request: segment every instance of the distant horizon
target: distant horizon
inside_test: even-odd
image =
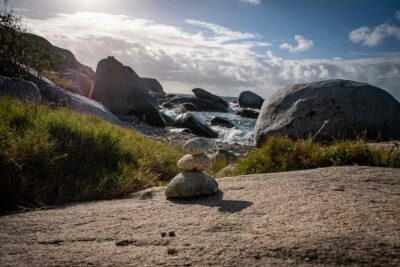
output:
[[[130,66],[141,77],[150,77],[159,80],[167,93],[191,93],[191,89],[199,87],[219,95],[237,97],[241,91],[250,90],[266,98],[281,88],[293,84],[333,79],[345,79],[368,83],[386,90],[400,101],[400,1],[392,0],[377,1],[371,0],[328,0],[324,1],[310,0],[206,0],[202,1],[184,0],[77,0],[63,1],[39,0],[35,1],[21,0],[11,0],[10,5],[33,33],[44,37],[54,45],[70,50],[80,62],[96,70],[97,61],[108,56],[113,56],[124,64]],[[5,8],[2,2],[0,9]]]

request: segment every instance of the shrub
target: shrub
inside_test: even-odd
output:
[[[19,102],[5,98],[0,98],[0,211],[12,210],[21,207],[33,207],[55,204],[66,201],[112,198],[116,198],[129,193],[164,183],[178,173],[176,162],[181,155],[180,151],[174,147],[142,136],[131,130],[119,128],[93,116],[85,115],[65,110],[51,110],[44,106],[36,106],[32,104]]]
[[[294,141],[285,137],[274,136],[269,138],[261,148],[250,153],[238,162],[239,164],[235,175],[260,173],[277,172],[306,169],[321,167],[352,165],[361,165],[391,167],[400,167],[400,145],[394,144],[392,149],[376,148],[366,144],[364,139],[340,141],[327,145],[312,142],[305,140],[300,140]]]

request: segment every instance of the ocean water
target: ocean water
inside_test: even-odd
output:
[[[212,118],[216,116],[224,117],[230,120],[235,126],[234,128],[227,128],[216,126],[211,126],[212,129],[218,132],[219,136],[217,140],[228,143],[253,144],[253,138],[254,128],[256,123],[255,119],[246,118],[236,115],[236,113],[239,109],[238,105],[231,102],[238,98],[232,97],[223,97],[230,102],[230,109],[228,113],[212,112],[188,112],[193,114],[200,120],[210,125]],[[180,115],[174,112],[174,110],[163,110],[166,114],[174,118]]]

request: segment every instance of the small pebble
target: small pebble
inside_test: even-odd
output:
[[[174,231],[170,231],[168,234],[169,237],[175,237],[175,232]]]
[[[171,255],[178,253],[176,252],[178,251],[174,248],[168,248],[167,251],[168,254]]]

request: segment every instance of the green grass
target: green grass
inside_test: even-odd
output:
[[[262,147],[250,153],[239,161],[235,175],[278,172],[335,166],[356,165],[391,167],[400,168],[400,145],[395,143],[391,149],[379,149],[368,146],[365,141],[361,139],[355,140],[339,141],[328,145],[324,145],[303,140],[294,141],[288,138],[275,136],[268,139]]]
[[[0,212],[18,209],[53,205],[67,201],[116,198],[129,193],[164,183],[170,179],[179,172],[176,166],[176,162],[182,154],[177,148],[144,137],[131,130],[123,129],[112,125],[96,117],[81,114],[66,110],[51,110],[44,106],[35,106],[30,103],[24,103],[0,97]]]

